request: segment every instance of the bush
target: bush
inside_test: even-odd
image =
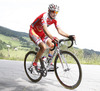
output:
[[[0,54],[0,58],[4,58],[4,56],[1,52]]]
[[[6,50],[6,45],[7,45],[4,41],[3,43],[1,39],[0,41],[0,49],[1,51],[4,47]]]

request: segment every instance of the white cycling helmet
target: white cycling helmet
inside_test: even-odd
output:
[[[50,4],[48,8],[48,10],[52,11],[56,11],[59,12],[59,6],[52,4]]]

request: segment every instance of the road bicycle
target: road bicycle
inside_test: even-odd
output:
[[[63,46],[62,42],[67,41],[71,41],[71,45],[67,47],[69,48],[73,46],[73,41],[69,39],[61,39],[56,43],[54,43],[54,48],[50,50],[52,51],[53,49],[54,51],[52,58],[46,58],[45,62],[44,60],[43,62],[42,56],[38,61],[38,66],[36,67],[33,66],[33,63],[37,53],[36,51],[30,51],[25,55],[24,64],[24,68],[27,76],[32,82],[36,82],[40,81],[42,77],[46,77],[48,72],[48,70],[50,66],[50,65],[54,59],[54,70],[56,77],[62,86],[63,86],[68,89],[74,89],[78,87],[80,85],[82,77],[82,71],[81,66],[76,56],[72,53],[68,51],[62,50],[60,49],[61,43]]]

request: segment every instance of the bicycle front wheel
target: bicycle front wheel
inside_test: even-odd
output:
[[[37,82],[41,80],[42,76],[42,74],[36,71],[35,66],[34,68],[33,63],[34,61],[36,56],[36,52],[32,51],[29,51],[26,55],[24,61],[24,67],[27,77],[33,82]],[[41,63],[39,59],[38,62],[38,67],[41,67]]]
[[[65,51],[61,51],[59,56],[59,54],[58,54],[55,59],[54,67],[56,76],[58,80],[61,84],[62,85],[66,88],[69,89],[74,89],[79,86],[80,83],[82,78],[82,72],[80,64],[78,60],[71,52]]]

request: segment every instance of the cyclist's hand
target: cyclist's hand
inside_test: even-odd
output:
[[[52,42],[57,43],[59,40],[57,37],[53,37]]]
[[[69,37],[68,38],[73,41],[74,40],[76,39],[75,35],[69,35]]]

